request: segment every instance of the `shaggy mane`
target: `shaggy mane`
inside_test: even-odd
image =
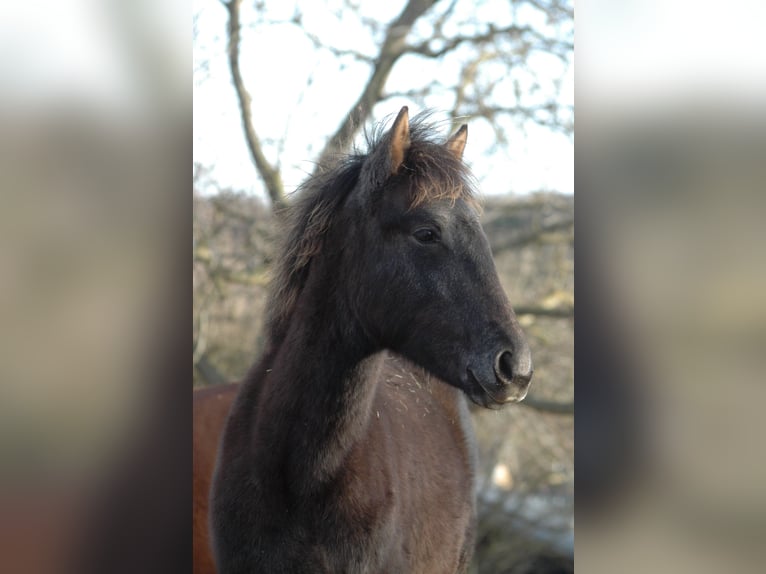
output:
[[[272,280],[268,303],[267,334],[270,343],[277,344],[286,334],[293,309],[307,278],[311,260],[321,252],[324,237],[346,198],[358,183],[363,167],[368,161],[380,160],[375,154],[378,147],[389,145],[389,134],[386,130],[386,122],[381,122],[372,133],[366,133],[366,150],[363,154],[357,150],[341,159],[332,167],[319,169],[295,191],[295,198],[286,210],[286,224]],[[437,200],[449,200],[454,204],[459,198],[469,202],[478,210],[474,179],[466,165],[444,146],[445,141],[430,120],[430,113],[417,114],[409,123],[411,144],[405,156],[403,165],[396,177],[408,177],[411,208]]]

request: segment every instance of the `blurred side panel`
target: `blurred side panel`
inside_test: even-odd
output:
[[[190,570],[190,370],[187,365],[190,302],[188,248],[191,226],[189,155],[191,150],[190,6],[177,3],[71,1],[6,3],[0,8],[0,401],[0,572],[169,572]]]
[[[761,57],[764,4],[741,1],[722,6],[685,2],[606,3],[587,0],[578,4],[577,100],[580,120],[576,145],[577,290],[579,298],[576,334],[576,565],[584,572],[749,572],[762,565],[766,527],[766,464],[763,454],[766,354],[766,267],[763,248],[766,243],[766,105],[766,61]]]

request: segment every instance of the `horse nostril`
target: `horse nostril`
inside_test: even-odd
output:
[[[495,372],[497,376],[503,383],[507,385],[511,383],[513,379],[513,354],[509,351],[502,351],[497,357],[495,363]]]

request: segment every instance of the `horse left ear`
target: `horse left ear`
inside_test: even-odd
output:
[[[446,148],[455,155],[458,159],[462,159],[463,154],[467,139],[467,124],[463,124],[453,136],[449,138],[445,145]]]
[[[390,171],[391,175],[396,174],[404,161],[405,155],[410,146],[410,136],[408,112],[408,107],[404,105],[401,109],[394,122],[391,132],[389,147]]]

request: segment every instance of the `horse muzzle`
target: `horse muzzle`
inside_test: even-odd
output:
[[[501,395],[505,397],[501,402],[519,402],[525,398],[533,375],[533,369],[530,350],[526,347],[520,352],[515,353],[509,350],[504,350],[496,355],[494,363],[494,373]]]
[[[518,402],[524,399],[527,394],[533,373],[530,350],[524,345],[518,353],[508,349],[503,349],[492,356],[468,366],[467,371],[469,379],[473,381],[473,388],[480,394],[469,393],[475,402],[489,408],[501,406],[508,403]]]

